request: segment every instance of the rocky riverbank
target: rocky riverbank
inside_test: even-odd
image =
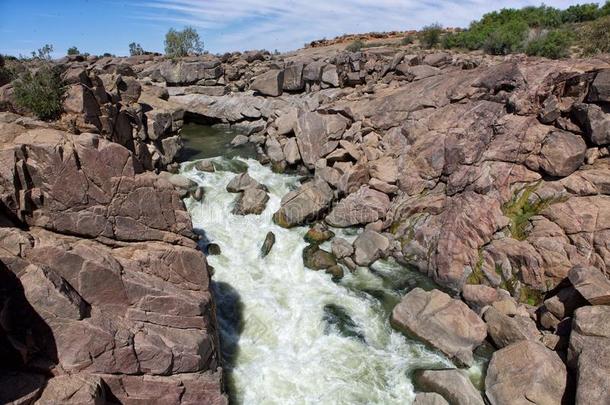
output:
[[[407,48],[373,48],[354,54],[330,48],[311,48],[292,54],[276,56],[261,52],[169,60],[151,56],[64,61],[69,88],[63,121],[49,125],[8,113],[2,115],[3,150],[2,199],[6,226],[2,262],[19,294],[6,296],[9,302],[29,302],[28,311],[54,339],[33,345],[23,341],[28,329],[8,323],[4,346],[19,370],[50,384],[27,391],[33,398],[53,392],[53,385],[76,386],[73,377],[87,375],[88,381],[74,392],[114,396],[120,401],[171,392],[168,402],[185,403],[207,399],[222,402],[214,303],[209,291],[205,257],[197,251],[190,221],[180,200],[193,185],[162,170],[171,170],[180,145],[179,130],[185,120],[234,126],[248,134],[233,141],[255,143],[261,162],[270,163],[275,171],[298,171],[310,179],[284,197],[273,219],[283,228],[323,221],[333,227],[365,227],[354,243],[332,238],[332,251],[324,252],[314,238],[304,258],[336,276],[389,256],[432,277],[446,292],[410,290],[392,314],[392,325],[442,352],[458,366],[471,365],[473,351],[486,339],[495,346],[483,394],[492,403],[604,403],[610,383],[607,319],[610,315],[610,250],[610,59],[607,55],[589,59],[552,61],[518,56],[504,57],[420,51]],[[429,370],[417,376],[421,390],[435,392],[451,403],[483,403],[481,395],[457,369],[438,379]],[[241,192],[236,214],[262,213],[268,198],[265,189],[241,176],[234,191]],[[0,88],[1,100],[10,104],[11,84]],[[421,394],[418,404],[444,400],[432,394]],[[20,312],[3,305],[9,320]],[[326,260],[309,260],[310,252]]]

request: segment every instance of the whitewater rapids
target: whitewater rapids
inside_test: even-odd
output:
[[[443,356],[393,330],[389,323],[389,311],[404,292],[404,287],[423,283],[423,277],[391,262],[378,262],[370,269],[361,268],[336,283],[329,275],[304,268],[301,254],[306,243],[303,239],[307,227],[285,229],[273,224],[272,215],[279,208],[281,197],[299,185],[297,177],[273,172],[253,159],[239,159],[247,164],[249,176],[268,187],[270,199],[262,215],[237,216],[230,213],[237,195],[226,192],[226,184],[237,174],[225,171],[210,173],[196,171],[194,161],[182,164],[182,173],[205,188],[205,196],[200,203],[190,198],[185,201],[195,228],[205,232],[206,239],[221,246],[221,255],[208,256],[208,261],[214,268],[213,287],[217,303],[223,354],[232,403],[248,404],[403,404],[412,402],[415,394],[411,379],[412,371],[422,368],[454,368],[452,364]],[[276,243],[267,257],[261,258],[260,249],[269,230],[276,234]],[[339,231],[343,237],[354,239],[356,231]],[[227,162],[226,158],[214,158],[217,163]]]

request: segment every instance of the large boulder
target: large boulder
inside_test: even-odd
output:
[[[346,227],[361,224],[368,224],[384,218],[390,206],[390,199],[386,194],[370,188],[367,186],[363,186],[356,192],[348,196],[337,204],[326,218],[326,221],[329,225],[337,227]]]
[[[415,373],[414,377],[416,385],[424,391],[434,392],[439,394],[451,404],[462,405],[484,405],[484,402],[479,391],[473,385],[469,378],[468,373],[462,370],[452,369],[444,370],[420,370]]]
[[[262,188],[262,185],[254,179],[247,173],[241,173],[234,177],[226,186],[226,190],[231,193],[237,193],[242,192],[250,188]]]
[[[298,189],[289,193],[282,198],[281,207],[273,216],[274,222],[283,227],[289,228],[294,226],[301,225],[319,218],[322,214],[328,210],[333,199],[333,194],[332,190],[328,184],[322,180],[314,180],[303,185]]]
[[[212,61],[191,61],[193,62],[181,61],[176,62],[170,61],[166,61],[159,66],[159,75],[170,85],[187,85],[194,84],[201,80],[208,79],[218,79],[222,74],[222,68],[219,61],[216,60]]]
[[[568,353],[568,364],[576,373],[577,382],[575,403],[579,405],[592,404],[607,404],[610,397],[610,306],[601,305],[597,306],[588,306],[580,308],[574,313]]]
[[[271,70],[256,77],[255,77],[253,81],[250,86],[250,90],[251,89],[258,92],[263,95],[268,96],[276,97],[281,95],[283,91],[284,72],[281,70]]]
[[[575,171],[583,164],[586,150],[586,144],[581,136],[565,131],[556,130],[549,134],[542,145],[541,154],[541,167],[546,173],[552,176],[564,177],[570,175]]]
[[[366,230],[358,236],[354,242],[354,262],[361,266],[369,266],[386,253],[390,245],[389,239],[385,236],[377,232],[370,230]]]
[[[518,405],[545,404],[561,404],[566,386],[567,372],[564,364],[556,353],[548,349],[540,343],[528,340],[523,340],[506,347],[494,353],[488,367],[485,383],[485,394],[491,405],[513,404]]]
[[[591,86],[589,96],[589,101],[595,102],[599,102],[610,103],[610,69],[603,69],[597,73],[596,77]]]
[[[348,127],[349,123],[348,119],[338,114],[321,114],[317,112],[299,111],[297,121],[294,129],[299,150],[304,163],[308,168],[313,169],[316,161],[321,157],[323,148],[326,142],[330,138],[340,138]]]
[[[460,300],[453,299],[448,295],[438,290],[427,292],[420,288],[415,288],[404,296],[400,303],[394,309],[391,316],[391,324],[402,332],[420,339],[435,348],[440,350],[459,364],[469,365],[473,364],[473,350],[482,343],[488,333],[484,322]]]
[[[258,215],[263,212],[269,199],[268,194],[262,189],[254,187],[249,187],[239,196],[234,206],[233,213],[239,215],[246,215],[253,214]]]
[[[591,143],[595,145],[605,145],[610,144],[610,113],[604,112],[600,106],[592,104],[579,104],[574,107],[572,113],[576,121],[581,127]]]
[[[500,312],[495,307],[491,307],[485,311],[483,317],[487,325],[488,332],[496,347],[501,348],[517,342],[521,340],[537,340],[542,336],[537,328],[535,323],[531,318],[519,315],[509,316]]]
[[[299,91],[304,88],[303,73],[304,66],[303,63],[296,62],[284,68],[283,90],[288,91]]]
[[[576,266],[568,272],[568,277],[571,283],[580,294],[583,297],[592,305],[610,305],[610,281],[606,275],[599,269],[589,266]]]

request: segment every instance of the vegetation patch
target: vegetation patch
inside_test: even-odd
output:
[[[506,9],[486,14],[480,20],[473,22],[467,30],[442,37],[442,45],[446,48],[461,48],[471,50],[485,50],[488,54],[503,55],[519,52],[525,52],[530,55],[542,56],[555,59],[569,56],[570,46],[577,45],[587,54],[606,52],[609,46],[609,33],[610,0],[600,7],[596,2],[572,6],[564,10],[545,6],[516,9]],[[572,35],[578,31],[579,35]]]
[[[27,71],[20,75],[19,79],[14,82],[14,96],[17,106],[33,112],[40,120],[50,120],[58,118],[62,112],[62,100],[64,92],[64,88],[61,76],[62,71],[60,67],[55,65],[45,64],[34,73]]]
[[[504,205],[503,210],[504,215],[510,219],[509,229],[512,237],[518,240],[525,240],[527,237],[527,226],[530,220],[533,216],[538,215],[548,207],[554,203],[562,201],[561,197],[540,198],[534,195],[535,190],[540,186],[541,182],[539,181],[531,185],[527,186],[516,192],[512,199]]]

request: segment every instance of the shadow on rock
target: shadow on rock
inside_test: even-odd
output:
[[[51,329],[29,303],[26,298],[20,279],[0,260],[0,388],[0,403],[9,403],[17,399],[30,398],[36,399],[44,388],[51,370],[58,361],[58,355],[55,340]]]

